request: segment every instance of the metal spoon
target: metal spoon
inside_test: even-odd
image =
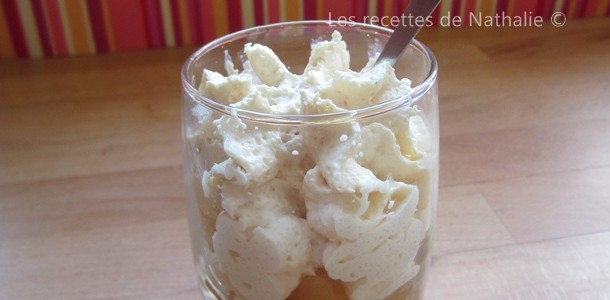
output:
[[[425,23],[423,22],[416,21],[418,18],[426,20],[440,2],[442,0],[411,0],[401,17],[401,22],[394,30],[383,50],[375,63],[378,64],[383,61],[387,61],[392,65],[394,65],[398,57],[417,34]]]

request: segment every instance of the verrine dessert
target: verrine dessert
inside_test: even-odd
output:
[[[361,24],[342,26],[326,22],[281,23],[252,29],[224,37],[203,47],[188,60],[183,69],[183,125],[185,157],[185,174],[193,249],[203,295],[208,299],[421,299],[429,258],[431,230],[433,226],[438,188],[438,121],[435,60],[423,45],[414,42],[399,59],[395,67],[385,62],[373,64],[390,33],[387,29]]]

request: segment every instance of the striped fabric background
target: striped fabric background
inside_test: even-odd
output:
[[[46,57],[109,52],[137,49],[202,44],[218,36],[251,26],[290,20],[317,19],[328,20],[330,15],[334,19],[340,16],[355,16],[359,21],[365,16],[384,16],[399,15],[410,0],[202,0],[0,0],[0,58],[15,58]],[[522,15],[526,11],[548,19],[553,12],[561,11],[570,19],[586,17],[610,16],[610,0],[443,0],[433,15],[438,21],[439,16],[448,14],[466,16],[471,12],[480,13],[485,16],[503,13],[510,15]]]

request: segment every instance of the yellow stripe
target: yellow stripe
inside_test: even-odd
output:
[[[241,4],[242,24],[243,28],[249,28],[254,26],[254,12],[253,14],[254,9],[252,0],[241,0]]]
[[[279,19],[281,22],[286,21],[286,15],[285,0],[280,0],[279,3]]]
[[[5,15],[3,5],[0,5],[0,58],[15,58],[16,56],[15,51],[14,51],[8,28],[8,24],[7,24]]]
[[[562,10],[563,5],[564,1],[565,0],[557,0],[555,1],[554,12],[561,12]]]
[[[73,37],[71,33],[71,25],[68,18],[68,14],[67,12],[65,0],[58,0],[58,5],[60,12],[61,19],[63,27],[64,34],[66,41],[67,49],[69,54],[73,54],[75,53],[75,49],[73,39]]]
[[[214,16],[214,20],[215,30],[216,36],[221,36],[225,35],[229,32],[228,21],[228,15],[227,10],[228,12],[227,4],[225,0],[213,0],[212,4]]]
[[[450,10],[451,12],[452,0],[443,0],[440,5],[440,16],[449,16]],[[453,16],[450,17],[453,18]]]
[[[269,5],[268,0],[264,0],[263,3],[263,20],[265,24],[269,24]]]
[[[515,0],[509,0],[507,10],[507,14],[510,16],[514,16],[514,10],[515,4]]]
[[[43,53],[40,41],[40,36],[36,26],[34,17],[33,12],[30,1],[16,1],[18,12],[21,19],[24,31],[25,39],[28,50],[31,57],[42,57]]]
[[[172,47],[176,45],[171,15],[171,8],[169,0],[160,0],[162,17],[163,28],[166,42],[166,46]]]
[[[81,12],[83,19],[84,27],[86,35],[86,39],[88,47],[91,53],[92,52],[96,52],[95,45],[93,39],[92,28],[88,13],[87,0],[81,0],[80,2],[81,8]]]
[[[597,17],[603,17],[605,14],[610,4],[610,0],[601,0],[598,8],[596,14]]]
[[[106,32],[106,38],[108,42],[109,51],[111,51],[111,52],[116,50],[116,46],[114,38],[113,30],[107,1],[101,1],[102,11],[103,12],[104,28]]]
[[[183,44],[186,45],[190,45],[192,44],[189,25],[188,22],[188,17],[187,6],[185,0],[179,0],[178,3],[179,12],[180,18],[180,22],[183,40]]]

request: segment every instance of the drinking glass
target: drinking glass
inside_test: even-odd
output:
[[[241,109],[221,103],[199,90],[205,69],[225,74],[225,56],[232,56],[236,69],[243,69],[244,44],[257,43],[270,47],[293,74],[302,74],[308,62],[312,43],[330,39],[333,31],[339,31],[349,50],[351,70],[361,70],[374,54],[379,52],[391,34],[392,30],[367,24],[320,21],[305,21],[275,24],[252,28],[224,36],[202,47],[189,57],[182,69],[184,173],[192,247],[200,288],[205,299],[421,299],[430,262],[431,237],[435,219],[438,190],[438,118],[437,63],[430,49],[414,40],[398,59],[394,67],[398,78],[409,78],[412,88],[405,94],[391,100],[356,109],[329,113],[277,115]]]

